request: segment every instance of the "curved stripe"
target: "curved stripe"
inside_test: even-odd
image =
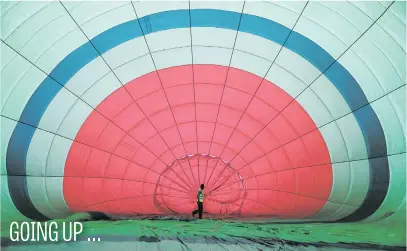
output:
[[[348,221],[362,220],[372,214],[381,204],[388,190],[389,174],[388,157],[376,162],[373,158],[387,155],[386,143],[383,129],[375,113],[359,85],[349,72],[326,51],[314,42],[293,30],[284,47],[295,52],[310,62],[329,79],[342,94],[352,111],[364,107],[353,114],[362,131],[367,145],[371,175],[376,178],[371,180],[369,192],[364,202],[358,210],[343,220]],[[129,40],[158,31],[190,27],[189,12],[191,16],[191,27],[213,27],[233,30],[237,30],[240,13],[218,10],[202,9],[198,10],[179,10],[162,12],[143,17],[138,20],[132,20],[114,27],[93,38],[92,42],[101,54],[116,46]],[[37,126],[48,105],[58,92],[76,72],[99,55],[88,41],[63,59],[37,89],[30,98],[21,116],[20,121]],[[25,171],[25,161],[28,149],[34,130],[22,125],[18,125],[13,132],[7,152],[7,168],[10,194],[20,212],[29,217],[36,220],[41,220],[45,217],[33,207],[25,185],[21,187],[12,185],[16,175],[20,176],[22,185],[26,184]],[[243,14],[239,31],[257,35],[282,45],[290,32],[288,28],[270,20],[253,15]],[[376,175],[384,172],[388,175]],[[142,27],[141,31],[138,21],[140,21]],[[62,85],[55,83],[54,79]],[[332,64],[331,68],[325,70]]]

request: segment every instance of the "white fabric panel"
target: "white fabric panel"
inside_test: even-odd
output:
[[[324,76],[326,75],[321,75],[310,87],[315,93],[322,101],[328,109],[333,117],[336,119],[347,114],[351,112],[351,110],[349,106],[344,98],[337,88]]]
[[[386,139],[387,150],[387,154],[393,154],[403,152],[406,150],[406,144],[405,135],[401,127],[401,122],[390,102],[387,96],[380,99],[370,104],[371,105],[378,117],[381,123]]]
[[[239,51],[234,51],[233,54],[231,63],[231,67],[233,67],[244,70],[251,73],[256,75],[262,78],[265,77],[266,74],[272,63],[264,59],[254,56],[250,54]]]
[[[406,87],[404,84],[404,86],[388,94],[388,97],[392,105],[396,112],[400,122],[402,130],[403,130],[403,135],[406,135]]]
[[[332,121],[334,119],[333,118],[330,112],[327,108],[322,102],[319,98],[312,90],[308,88],[298,96],[297,101],[307,112],[310,116],[317,127],[319,127],[328,123]]]
[[[93,39],[95,37],[99,34],[115,26],[126,22],[135,19],[136,17],[134,10],[131,4],[127,2],[117,1],[102,2],[110,5],[117,5],[120,3],[120,7],[116,7],[116,6],[109,10],[92,18],[85,23],[80,25],[85,33],[89,39]],[[100,5],[100,3],[92,4],[90,4],[94,2],[85,2],[92,5],[87,8],[86,8],[82,10],[86,12],[94,6],[96,5]],[[72,14],[75,20],[76,20],[76,15]]]
[[[41,69],[46,72],[49,73],[54,69],[56,65],[60,62],[68,55],[87,41],[85,37],[82,32],[78,28],[68,33],[62,38],[45,50],[44,53],[39,56],[35,63]],[[24,55],[24,53],[21,54]]]
[[[45,74],[40,71],[35,67],[31,67],[28,71],[21,79],[16,85],[13,90],[10,94],[5,104],[2,109],[2,114],[11,118],[15,119],[19,119],[24,108],[29,99],[34,92],[40,84],[46,77]],[[23,65],[24,65],[23,61],[17,60]],[[18,67],[16,65],[12,67]]]
[[[0,71],[1,77],[1,105],[3,111],[4,107],[9,100],[10,95],[15,97],[16,93],[13,94],[14,89],[25,75],[32,65],[20,56],[18,55],[6,46],[3,43],[4,47],[0,48],[2,49],[1,61],[3,61],[3,48],[4,50],[5,56],[13,55],[13,57],[4,68]]]
[[[115,9],[117,9],[121,7],[126,5],[130,5],[130,2],[118,1],[85,1],[71,11],[70,12],[70,13],[74,18],[78,24],[82,26],[84,23],[89,22],[89,21],[105,14]],[[65,7],[66,2],[70,2],[68,1],[62,1]]]
[[[15,127],[16,127],[17,123],[14,121],[7,118],[1,117],[0,118],[0,124],[1,128],[0,132],[1,138],[0,137],[1,146],[0,150],[1,155],[0,156],[0,175],[5,175],[7,174],[6,163],[6,155],[9,142],[10,139]]]
[[[357,161],[337,163],[332,165],[333,171],[333,185],[328,204],[329,204],[328,208],[324,208],[320,213],[326,213],[327,215],[335,216],[336,219],[342,218],[349,214],[349,212],[359,207],[363,202],[367,194],[367,191],[369,187],[370,173],[368,160],[363,160],[361,161]]]
[[[79,100],[78,100],[66,116],[61,125],[57,133],[61,135],[69,138],[74,139],[80,128],[93,110],[93,109],[86,104]]]
[[[232,50],[230,49],[221,48],[213,47],[209,47],[193,46],[193,54],[194,64],[204,64],[225,65],[229,65],[229,64],[231,57]]]
[[[349,159],[352,160],[363,159],[368,158],[368,152],[367,154],[366,144],[361,130],[358,123],[355,118],[353,114],[349,114],[337,120],[336,122],[346,143],[347,149],[349,155]]]
[[[321,26],[321,24],[310,19],[308,17],[312,17],[315,16],[315,13],[309,13],[307,18],[305,13],[306,13],[308,8],[306,8],[302,17],[300,18],[293,30],[303,35],[316,43],[326,51],[334,58],[338,58],[346,49],[348,46],[330,31]]]
[[[277,22],[291,29],[295,23],[298,18],[299,14],[292,11],[286,8],[272,2],[249,1],[245,3],[244,13],[261,17]]]
[[[361,34],[365,30],[360,31],[351,23],[341,15],[331,9],[326,7],[318,2],[309,2],[309,3],[303,14],[306,17],[321,26],[332,34],[340,40],[347,45],[346,47],[350,46]],[[330,47],[327,47],[331,55],[336,55],[333,57],[337,58],[339,55],[335,53],[331,53]],[[312,37],[308,37],[315,41]]]
[[[341,65],[345,67],[348,71],[358,83],[365,95],[368,101],[374,100],[384,95],[384,90],[382,85],[379,81],[377,77],[370,67],[370,66],[366,64],[364,60],[351,49],[349,49],[338,61]]]
[[[4,1],[0,2],[0,16],[2,16],[14,7],[19,3],[21,2],[18,1]]]
[[[77,33],[69,36],[67,35],[73,32],[75,33],[75,29],[79,29],[69,15],[66,14],[60,18],[56,19],[50,23],[45,27],[39,31],[28,41],[24,47],[20,52],[32,62],[36,61],[48,50],[53,47],[57,46],[60,42],[62,46],[59,51],[54,51],[54,56],[60,60],[84,43],[87,42],[86,37],[78,30]],[[56,65],[48,65],[47,62],[42,62],[46,64],[46,69],[40,64],[37,65],[47,72],[51,71]],[[47,58],[50,59],[51,55]]]
[[[89,63],[81,69],[65,84],[65,88],[69,90],[76,95],[80,96],[95,83],[111,71],[103,60],[103,59],[99,57]]]
[[[402,1],[397,1],[393,3],[393,5],[388,9],[405,25],[406,23],[406,2]]]
[[[48,157],[46,165],[46,175],[49,176],[63,176],[64,174],[64,169],[67,157],[71,146],[73,142],[70,140],[56,135],[53,140],[48,155]]]
[[[190,1],[191,9],[214,9],[230,11],[241,13],[242,11],[243,5],[243,1],[209,1],[194,0]]]
[[[296,53],[285,48],[283,48],[277,58],[275,63],[288,70],[298,78],[302,80],[307,86],[321,74],[319,70],[305,59],[299,56]]]
[[[301,91],[305,89],[306,85],[299,79],[292,74],[290,72],[276,64],[273,64],[273,65],[268,73],[266,77],[267,80],[270,81],[279,87],[287,93],[293,98],[299,95]]]
[[[188,65],[192,64],[192,60],[191,49],[190,47],[186,47],[182,48],[178,48],[156,52],[152,54],[157,70],[174,66],[184,65]]]
[[[398,44],[384,30],[377,25],[375,25],[365,34],[375,45],[379,50],[386,58],[386,62],[390,63],[392,67],[396,71],[398,76],[394,76],[394,78],[400,78],[401,85],[406,82],[406,54],[402,47]],[[396,74],[393,72],[387,72],[390,74]]]
[[[43,1],[45,2],[28,2],[23,4],[19,4],[14,6],[7,11],[7,13],[1,16],[1,22],[2,26],[1,33],[1,39],[5,40],[10,34],[28,19],[36,13],[51,3]]]
[[[359,207],[363,202],[363,200],[366,196],[369,188],[370,180],[370,175],[369,160],[361,160],[359,161],[354,161],[350,162],[351,178],[349,193],[347,199],[345,200],[345,204],[352,205]]]
[[[132,1],[137,13],[138,18],[139,18],[156,13],[161,12],[173,10],[188,9],[189,9],[189,5],[188,1]]]
[[[390,4],[391,6],[392,2],[391,1],[381,0],[382,1],[377,1],[385,8],[389,7]]]
[[[52,206],[49,198],[47,192],[46,180],[53,178],[51,177],[27,177],[27,186],[30,197],[33,204],[42,214],[50,218],[59,218],[65,216],[67,216],[67,212],[69,212],[67,208],[61,212],[56,211]],[[58,190],[58,185],[54,188],[50,188],[53,189]],[[56,184],[51,184],[54,185]]]
[[[387,32],[398,44],[404,48],[404,52],[406,49],[406,28],[405,24],[390,11],[388,11],[377,21],[377,25],[379,25],[384,28]],[[394,9],[398,7],[393,4],[390,8]],[[405,5],[404,8],[401,8],[405,10]]]
[[[320,220],[322,219],[328,221],[333,220],[332,214],[338,210],[342,205],[342,204],[330,201],[327,201],[323,208],[318,212],[312,216],[306,219],[314,219]]]
[[[61,7],[60,3],[56,2],[49,2],[46,6],[44,1],[39,5],[42,5],[42,8],[38,10],[35,14],[31,16],[20,25],[9,35],[5,41],[13,46],[16,50],[20,50],[36,33],[42,29],[46,28],[49,23],[54,20],[61,17],[63,15],[67,12]]]
[[[28,177],[27,181],[30,197],[34,205],[39,205],[38,209],[45,215],[51,218],[59,218],[68,216],[71,213],[64,200],[63,189],[63,181],[64,169],[67,155],[71,146],[72,141],[63,138],[41,130],[36,130],[31,143],[30,146],[27,157],[27,175],[38,176],[40,177]]]
[[[39,123],[38,127],[45,130],[56,133],[65,116],[69,111],[76,101],[77,97],[66,89],[62,88],[51,102],[47,108],[47,112],[44,113]]]
[[[349,3],[355,6],[364,13],[372,19],[375,20],[382,14],[385,8],[379,3],[378,2],[352,1]]]
[[[361,32],[365,31],[373,22],[369,17],[354,5],[350,4],[347,1],[345,5],[344,2],[338,1],[320,1],[322,2],[317,2],[318,4],[323,5],[327,8],[328,8],[340,15],[350,23],[355,26],[355,28],[359,30]],[[346,20],[341,20],[344,21]]]
[[[236,31],[232,30],[222,29],[218,28],[200,27],[191,27],[192,39],[192,44],[195,45],[213,46],[229,48],[233,48],[234,43],[236,38]]]
[[[5,44],[4,43],[0,43],[1,58],[0,63],[0,71],[3,71],[4,67],[6,67],[14,58],[17,54],[16,52],[15,52],[11,49]]]
[[[351,214],[357,210],[359,208],[356,206],[344,204],[332,215],[332,219],[335,220],[343,218]]]
[[[115,75],[111,72],[103,77],[89,88],[81,97],[82,101],[83,100],[87,103],[94,108],[95,108],[109,95],[119,88],[123,86],[122,85],[118,80]]]
[[[265,1],[276,5],[278,5],[292,11],[297,13],[300,14],[302,10],[303,10],[306,3],[307,2],[301,1]]]
[[[70,11],[74,10],[74,9],[79,7],[87,1],[83,0],[81,1],[73,1],[65,2],[61,1],[64,5],[67,10]],[[61,6],[62,6],[61,3],[57,3]]]
[[[266,39],[259,36],[255,36],[244,32],[239,32],[237,38],[236,42],[235,49],[247,52],[268,60],[272,62],[276,58],[277,54],[281,47],[281,45]]]
[[[27,155],[26,164],[26,174],[29,176],[45,176],[45,168],[47,160],[48,153],[54,136],[54,134],[47,132],[43,130],[36,130],[31,141],[28,151]]]
[[[364,62],[372,71],[378,80],[385,92],[386,93],[396,88],[401,85],[400,80],[394,68],[386,58],[379,48],[372,43],[368,38],[364,36],[353,46],[353,50]]]
[[[344,203],[349,192],[351,179],[350,164],[349,162],[343,162],[341,163],[336,163],[332,164],[333,177],[333,181],[331,193],[329,199],[330,202]]]
[[[61,177],[47,177],[45,180],[46,192],[50,205],[53,210],[52,209],[52,214],[47,212],[52,218],[61,218],[69,216],[72,213],[68,207],[64,199],[63,188],[63,178]]]
[[[334,221],[345,217],[357,210],[357,207],[328,201],[325,205],[323,209],[312,217],[313,218],[319,220],[330,221]]]
[[[52,214],[52,209],[50,209],[49,205],[49,201],[46,194],[45,179],[47,178],[43,177],[32,177],[28,176],[27,179],[27,188],[29,196],[32,202],[32,203],[37,210],[46,216],[47,216],[47,214],[51,212]]]
[[[335,123],[330,123],[320,128],[320,131],[327,145],[330,155],[331,162],[340,162],[349,160],[348,152],[347,150],[347,146],[344,140],[340,130],[337,124]]]
[[[181,29],[166,30],[159,32],[151,33],[145,36],[149,48],[151,52],[153,52],[173,48],[191,46],[191,42],[190,29],[188,28],[183,28]]]
[[[150,55],[145,55],[121,66],[114,70],[116,74],[120,80],[123,84],[127,83],[132,80],[148,73],[155,71],[155,68]]]
[[[114,69],[136,58],[149,54],[149,51],[145,42],[144,37],[133,39],[121,44],[118,46],[104,53],[103,57],[112,69]]]

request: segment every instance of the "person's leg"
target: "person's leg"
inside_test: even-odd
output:
[[[199,204],[200,204],[198,201],[197,205],[198,203],[198,208],[192,212],[194,218],[195,214],[197,214],[199,211]]]
[[[199,206],[198,210],[199,208],[199,218],[202,219],[203,209],[203,203],[202,202],[198,204],[198,208]]]

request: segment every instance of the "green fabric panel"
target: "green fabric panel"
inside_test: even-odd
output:
[[[393,106],[392,105],[388,97],[384,97],[372,103],[371,105],[375,111],[382,125],[384,133],[386,138],[387,152],[388,155],[404,152],[406,143],[404,134],[398,117]]]
[[[0,174],[2,175],[7,174],[6,167],[6,155],[8,143],[15,126],[16,126],[16,122],[6,118],[2,117],[0,117],[1,129],[1,141],[0,139],[1,145],[1,162],[0,160],[1,165]]]
[[[7,176],[5,176],[1,175],[1,207],[1,228],[2,230],[9,227],[9,224],[14,221],[31,221],[31,220],[23,216],[17,209],[14,205],[8,191],[8,183]]]

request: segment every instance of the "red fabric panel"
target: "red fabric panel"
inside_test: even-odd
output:
[[[313,215],[325,205],[332,187],[332,170],[328,149],[321,134],[310,117],[301,105],[276,85],[250,73],[237,69],[213,65],[189,65],[169,68],[147,74],[131,81],[108,96],[86,120],[75,138],[78,143],[72,144],[65,166],[64,195],[68,206],[75,212],[94,210],[119,214],[157,214],[190,213],[196,206],[196,193],[201,183],[205,184],[205,211],[218,216],[231,215],[242,217],[262,216],[299,218]]]

